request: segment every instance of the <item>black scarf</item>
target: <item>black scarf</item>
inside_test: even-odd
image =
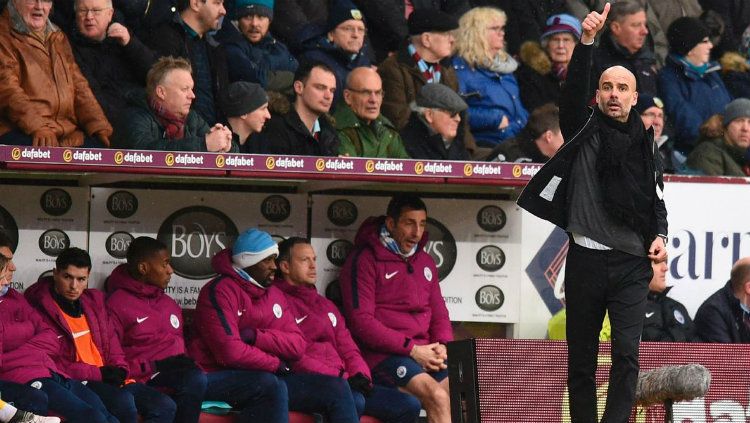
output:
[[[648,135],[638,114],[631,110],[627,122],[620,122],[607,116],[597,107],[595,111],[599,117],[600,149],[597,161],[597,172],[600,177],[603,196],[603,205],[607,213],[644,237],[644,242],[650,244],[653,238],[655,221],[654,216],[655,186],[652,141]]]

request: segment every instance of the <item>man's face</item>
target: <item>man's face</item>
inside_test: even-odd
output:
[[[424,46],[429,50],[440,60],[441,60],[452,55],[455,39],[452,32],[428,32],[426,38],[428,41]]]
[[[14,273],[17,269],[13,261],[14,254],[9,247],[0,247],[0,254],[9,260],[4,271],[4,279],[0,282],[0,286],[7,286],[12,282]]]
[[[365,121],[370,122],[374,120],[379,116],[383,98],[382,81],[378,74],[374,71],[368,69],[360,71],[350,81],[351,86],[344,91],[344,100],[352,109],[356,116]]]
[[[572,56],[573,50],[576,44],[576,39],[572,34],[565,32],[557,33],[552,35],[548,38],[546,50],[550,58],[553,63],[569,63]]]
[[[315,285],[317,277],[316,268],[316,256],[312,246],[309,244],[304,244],[300,243],[295,245],[291,248],[289,261],[280,262],[281,267],[281,271],[289,282],[296,286],[305,285]]]
[[[598,106],[603,113],[612,118],[622,122],[626,122],[632,106],[636,104],[637,98],[636,85],[635,78],[631,72],[620,66],[614,66],[604,71],[601,76],[599,82],[599,87],[596,92],[596,97]]]
[[[641,116],[643,123],[646,128],[653,127],[654,131],[654,139],[659,138],[662,134],[664,126],[664,113],[662,109],[656,106],[652,106],[644,111],[644,112]]]
[[[251,44],[255,44],[261,41],[268,32],[271,20],[265,16],[251,14],[239,18],[238,23],[240,31]]]
[[[548,130],[534,141],[538,149],[545,157],[550,158],[554,156],[564,143],[564,139],[560,129]]]
[[[167,288],[174,270],[170,264],[171,258],[167,250],[162,250],[140,264],[140,268],[143,275],[143,279],[145,283],[155,286],[163,290]]]
[[[335,45],[342,49],[346,52],[351,54],[355,54],[359,52],[363,46],[366,30],[364,22],[360,20],[351,19],[343,22],[331,31],[328,34],[329,40]]]
[[[45,28],[52,6],[52,0],[14,0],[14,4],[23,21],[31,31],[41,31]]]
[[[727,127],[725,138],[729,144],[741,149],[745,149],[750,148],[750,117],[740,117],[731,121]]]
[[[270,113],[268,109],[268,103],[266,103],[260,107],[252,112],[251,112],[245,117],[245,121],[248,126],[253,133],[257,133],[261,132],[265,124],[271,117]]]
[[[57,293],[69,301],[76,301],[82,295],[83,291],[87,288],[90,269],[86,267],[78,267],[70,265],[66,268],[61,270],[53,269],[54,288]]]
[[[79,32],[85,37],[92,40],[101,41],[105,39],[107,35],[107,28],[112,19],[114,11],[112,7],[108,4],[107,0],[78,0],[76,4],[76,22]]]
[[[294,89],[300,104],[315,114],[321,115],[329,111],[333,101],[336,88],[336,80],[334,74],[315,66],[312,70],[306,82],[298,81],[294,81]]]
[[[459,124],[461,120],[460,113],[439,109],[428,109],[425,113],[424,117],[432,129],[440,135],[445,141],[453,141],[456,137]]]
[[[644,10],[630,15],[626,15],[619,21],[613,21],[610,27],[613,35],[617,43],[632,53],[636,52],[642,48],[648,34],[646,14]]]
[[[206,1],[199,0],[200,9],[198,13],[199,19],[205,31],[216,30],[220,29],[221,19],[226,13],[223,0],[204,0]]]
[[[184,119],[189,113],[191,105],[195,97],[193,90],[194,83],[190,72],[180,69],[175,69],[168,73],[161,84],[156,87],[156,95],[164,104],[167,111]]]
[[[666,261],[658,262],[652,261],[653,276],[649,284],[649,290],[653,292],[663,292],[666,288],[666,277],[668,266]]]
[[[268,286],[272,281],[272,277],[277,267],[275,263],[276,254],[274,254],[247,268],[245,270],[254,280],[263,286]]]
[[[386,226],[392,237],[398,245],[402,253],[408,253],[419,243],[424,233],[427,222],[427,214],[425,210],[403,209],[397,221],[388,216],[386,219]]]

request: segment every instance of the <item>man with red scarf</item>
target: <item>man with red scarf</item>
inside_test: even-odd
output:
[[[190,63],[186,59],[167,56],[158,60],[148,72],[146,89],[147,97],[137,96],[130,99],[131,105],[127,110],[116,135],[115,145],[121,148],[152,150],[210,152],[238,152],[238,145],[232,142],[232,131],[220,123],[210,127],[191,107],[194,99],[192,71]]]

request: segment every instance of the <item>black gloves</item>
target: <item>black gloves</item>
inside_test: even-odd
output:
[[[291,370],[289,366],[286,362],[282,361],[280,361],[279,365],[274,373],[280,376],[288,375],[291,371]]]
[[[350,387],[353,391],[358,391],[366,396],[371,392],[372,388],[372,384],[370,380],[366,376],[361,373],[357,373],[356,375],[350,376],[347,380]]]
[[[255,329],[251,327],[247,327],[241,330],[240,331],[240,337],[243,342],[247,344],[252,345],[254,344],[256,339],[257,333]]]
[[[178,355],[172,356],[155,362],[156,370],[160,372],[181,371],[190,370],[198,368],[198,367],[193,359],[184,354],[180,354]]]
[[[101,379],[103,383],[109,384],[118,387],[122,386],[125,380],[127,373],[125,369],[119,367],[113,366],[103,366],[99,368],[101,373]]]

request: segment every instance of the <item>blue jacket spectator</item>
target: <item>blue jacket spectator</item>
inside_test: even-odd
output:
[[[518,68],[518,63],[504,51],[503,29],[506,21],[505,13],[496,8],[482,7],[473,9],[463,15],[459,21],[459,28],[456,42],[458,55],[454,57],[452,62],[459,81],[459,93],[465,98],[469,108],[469,125],[478,145],[484,147],[493,147],[520,132],[528,120],[528,113],[522,104],[518,84],[513,73]]]
[[[324,35],[310,27],[305,28],[315,34],[302,42],[304,51],[300,60],[325,63],[335,72],[337,89],[335,95],[333,109],[341,101],[347,76],[351,70],[357,67],[366,67],[371,65],[364,43],[366,31],[365,21],[361,12],[350,0],[335,0],[330,7],[326,30]]]
[[[712,45],[708,38],[708,30],[697,18],[680,18],[673,22],[668,31],[671,52],[659,76],[659,87],[660,97],[664,100],[667,114],[675,128],[675,148],[685,153],[689,152],[695,145],[698,138],[700,125],[713,114],[721,113],[726,105],[731,101],[731,97],[723,83],[719,72],[720,68],[717,63],[708,61]]]
[[[750,286],[750,258],[745,257],[740,259],[733,265],[730,275],[730,280],[721,288],[705,300],[696,313],[694,321],[698,335],[703,342],[732,343],[750,343],[750,328],[747,324],[750,314],[747,310],[748,293]]]
[[[286,45],[276,39],[270,34],[269,29],[273,16],[274,0],[239,0],[234,14],[238,21],[225,21],[222,28],[217,34],[216,39],[223,44],[226,52],[230,82],[239,81],[255,82],[266,88],[278,72],[287,72],[294,73],[298,66],[298,61],[291,54]],[[292,74],[287,78],[291,80]]]

